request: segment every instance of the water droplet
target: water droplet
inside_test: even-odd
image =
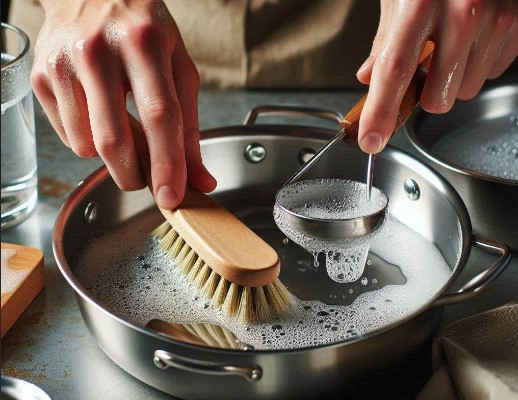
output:
[[[365,277],[364,276],[361,280],[361,284],[364,286],[368,284],[368,279]]]
[[[282,242],[284,243],[282,244],[286,244],[285,245],[289,243],[289,239],[288,238],[284,238]]]

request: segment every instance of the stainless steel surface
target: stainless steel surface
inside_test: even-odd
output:
[[[388,203],[375,214],[340,220],[332,220],[312,218],[294,213],[278,201],[280,197],[276,196],[276,202],[295,230],[309,236],[331,240],[349,239],[362,237],[370,234],[381,227],[386,215]],[[250,126],[255,124],[256,119],[261,115],[271,115],[313,117],[336,121],[339,125],[343,117],[337,112],[325,109],[292,105],[274,105],[272,106],[261,106],[252,108],[245,118],[244,125]],[[311,169],[333,146],[342,141],[345,135],[345,130],[340,130],[335,136],[304,161],[301,166],[282,186],[286,187],[299,179]],[[374,170],[375,155],[370,154],[368,158],[366,181],[366,191],[367,201],[370,201]],[[254,149],[254,145],[250,144],[245,151],[248,160],[251,161],[250,151]],[[312,154],[308,149],[302,149],[299,153],[299,160],[306,154]],[[264,160],[263,156],[260,161]]]
[[[253,163],[257,163],[263,161],[267,155],[266,149],[259,143],[252,143],[248,145],[247,145],[245,149],[245,157],[249,162]]]
[[[53,240],[56,259],[66,279],[76,292],[77,300],[86,324],[99,345],[112,360],[132,375],[154,387],[181,398],[254,398],[261,399],[296,398],[346,392],[364,380],[377,376],[387,376],[387,363],[397,363],[420,350],[433,335],[440,321],[443,307],[430,307],[455,281],[466,264],[469,255],[472,237],[468,215],[461,201],[448,184],[417,160],[392,148],[387,148],[378,158],[377,185],[391,197],[391,211],[396,217],[422,235],[434,241],[452,269],[451,278],[429,302],[400,320],[369,333],[335,344],[296,350],[262,351],[221,350],[187,344],[168,338],[114,315],[90,296],[74,275],[72,266],[79,251],[88,237],[97,231],[109,230],[149,209],[154,204],[148,191],[121,193],[103,168],[91,176],[67,199],[56,221]],[[214,196],[226,207],[235,213],[271,208],[275,192],[298,163],[299,149],[318,147],[332,134],[328,129],[275,126],[237,126],[205,131],[201,145],[204,162],[218,179],[219,187]],[[204,375],[200,386],[200,374],[180,368],[158,369],[152,360],[158,350],[201,363],[211,362],[229,366],[237,365],[258,366],[263,372],[262,379],[252,383],[239,376],[224,376]],[[366,156],[356,148],[342,143],[333,149],[333,157],[326,157],[312,170],[312,174],[328,176],[332,174],[351,179],[363,175]],[[268,151],[268,162],[253,164],[244,161],[243,150],[250,142],[261,143]],[[410,177],[419,183],[423,195],[416,201],[408,199],[402,183]],[[85,225],[82,209],[92,200],[100,204],[98,217],[93,225]],[[237,190],[249,193],[248,197],[235,196]],[[498,264],[503,267],[510,261],[507,257]]]
[[[372,188],[372,184],[374,175],[375,155],[376,154],[370,154],[368,160],[367,172],[366,183],[366,195],[367,201],[370,201],[371,197]]]
[[[172,397],[139,381],[116,365],[98,346],[82,320],[74,292],[59,271],[51,249],[51,236],[56,216],[63,202],[78,183],[102,164],[98,158],[80,159],[61,143],[36,101],[36,117],[38,137],[38,161],[40,176],[40,201],[31,217],[16,228],[1,232],[3,241],[38,247],[45,252],[46,287],[2,340],[1,365],[2,373],[31,381],[41,387],[56,400],[127,399],[145,399],[166,400]],[[341,110],[350,108],[364,93],[350,91],[222,91],[202,90],[199,97],[201,128],[239,124],[250,108],[258,104],[271,103],[295,103]],[[399,363],[388,360],[384,365],[391,370],[373,378],[364,386],[357,382],[347,390],[338,389],[328,395],[313,391],[314,398],[340,400],[348,394],[349,398],[414,400],[431,373],[430,343],[425,353]],[[440,325],[442,325],[518,300],[518,257],[515,253],[510,265],[484,292],[468,301],[445,307]],[[494,255],[473,247],[466,265],[451,289],[458,290],[475,275],[487,269],[496,260]],[[425,156],[416,150],[401,129],[391,140],[391,144],[425,161]],[[293,122],[280,117],[265,117],[261,120],[276,124]],[[337,372],[312,360],[313,368],[326,370],[335,377]],[[337,123],[321,121],[332,130]],[[205,379],[199,379],[194,386],[203,386]],[[311,377],[306,386],[319,383]],[[317,144],[307,147],[311,151],[317,151]],[[390,266],[380,266],[377,275]],[[164,379],[170,379],[174,376],[164,372]],[[274,364],[276,369],[283,369],[283,364]],[[348,365],[345,369],[352,370],[355,365]],[[298,159],[293,168],[300,166]],[[409,336],[410,343],[416,338]],[[146,357],[152,353],[151,348]]]
[[[511,259],[511,250],[507,245],[474,235],[472,241],[472,245],[487,252],[499,255],[499,258],[491,267],[475,276],[467,283],[455,292],[448,293],[440,297],[434,302],[434,306],[439,306],[448,305],[468,300],[475,296],[497,278],[509,264]]]
[[[510,245],[513,249],[518,250],[518,182],[485,175],[452,164],[433,155],[429,149],[441,138],[463,127],[468,123],[473,124],[494,119],[517,112],[518,108],[518,85],[514,84],[489,84],[482,93],[472,100],[456,103],[448,113],[441,115],[434,115],[426,113],[419,108],[415,111],[405,125],[407,134],[411,142],[424,157],[424,161],[446,178],[458,192],[468,208],[475,233],[501,241]]]
[[[343,116],[339,112],[332,110],[323,108],[300,105],[286,104],[273,104],[271,105],[255,106],[248,111],[243,123],[245,125],[255,125],[256,121],[259,116],[275,115],[279,116],[312,117],[324,119],[337,122],[339,125],[343,118]]]
[[[334,145],[342,141],[345,135],[345,130],[340,130],[333,138],[326,143],[304,164],[282,185],[286,186],[296,181],[300,178],[312,168]]]
[[[316,186],[321,185],[327,189],[336,191],[337,198],[344,192],[352,191],[353,186],[368,186],[355,181],[345,180],[318,180],[299,181],[304,184],[302,188],[297,188],[297,182],[285,185],[279,190],[275,197],[275,206],[280,215],[282,220],[287,221],[287,225],[291,231],[303,234],[305,237],[321,239],[327,241],[342,241],[358,239],[374,233],[384,225],[388,211],[389,201],[385,193],[378,188],[375,188],[380,198],[385,200],[382,206],[376,212],[366,215],[360,215],[356,217],[327,219],[308,216],[295,211],[291,206],[294,200],[292,192],[300,192],[294,195],[299,197],[301,202],[306,202],[316,203],[321,196],[323,190],[317,190]],[[366,201],[362,195],[360,199],[354,199],[354,201]],[[332,196],[332,192],[327,194]],[[365,192],[369,189],[366,187]]]
[[[95,202],[91,202],[89,203],[88,203],[85,209],[84,215],[85,223],[90,224],[94,223],[97,217],[97,203]]]
[[[51,400],[49,396],[41,389],[35,385],[26,381],[19,379],[2,375],[1,378],[1,389],[2,399],[7,400]]]
[[[413,179],[409,178],[407,178],[404,182],[404,188],[410,200],[418,200],[420,196],[420,191],[419,186]]]
[[[220,376],[241,376],[251,382],[255,382],[261,379],[262,375],[262,369],[257,366],[233,365],[224,365],[219,363],[207,362],[202,362],[184,357],[180,357],[166,351],[159,350],[155,351],[153,360],[156,366],[161,369],[174,368],[196,373]]]
[[[305,117],[312,117],[324,119],[340,124],[343,118],[341,114],[335,111],[320,108],[297,105],[289,105],[279,104],[275,105],[258,106],[251,109],[247,114],[244,120],[244,125],[250,126],[255,125],[257,118],[262,115],[292,116]],[[338,133],[315,153],[282,185],[285,186],[297,180],[313,167],[317,161],[329,151],[334,145],[342,140],[345,135],[345,131],[341,130]]]

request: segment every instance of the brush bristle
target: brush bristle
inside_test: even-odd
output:
[[[214,271],[198,255],[179,235],[166,220],[150,234],[159,239],[159,247],[176,262],[176,266],[185,274],[189,281],[197,287],[205,297],[211,300],[211,305],[215,308],[222,307],[222,311],[227,315],[231,316],[244,323],[266,321],[279,315],[288,309],[292,304],[292,298],[286,287],[277,279],[270,284],[258,287],[252,287],[242,286],[229,282]]]

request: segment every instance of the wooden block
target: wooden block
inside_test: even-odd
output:
[[[3,337],[19,317],[34,299],[44,286],[44,264],[42,251],[34,248],[5,243],[1,243],[1,337]]]

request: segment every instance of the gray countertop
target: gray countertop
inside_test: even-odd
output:
[[[99,159],[81,159],[76,156],[60,142],[40,107],[36,104],[36,118],[38,141],[39,185],[39,204],[31,217],[16,227],[2,232],[2,241],[36,247],[44,250],[46,278],[45,288],[2,340],[1,370],[3,374],[27,380],[44,389],[53,400],[120,399],[168,399],[172,398],[139,381],[121,369],[104,354],[90,335],[81,317],[73,291],[59,272],[52,250],[52,233],[54,221],[64,200],[80,181],[103,164]],[[241,124],[248,110],[256,105],[280,103],[302,104],[333,109],[345,112],[362,94],[358,92],[336,91],[215,91],[205,90],[200,93],[200,125],[202,129],[231,125]],[[485,291],[472,300],[456,305],[446,307],[443,319],[444,324],[518,299],[518,258],[515,253],[513,261],[504,273]],[[487,268],[496,258],[474,249],[466,267],[458,281],[458,285]],[[404,133],[400,131],[392,139],[391,144],[420,157],[408,141]],[[395,389],[398,398],[413,398],[427,375],[409,389]],[[385,393],[391,398],[392,386],[387,386]],[[361,398],[371,398],[365,392]]]

